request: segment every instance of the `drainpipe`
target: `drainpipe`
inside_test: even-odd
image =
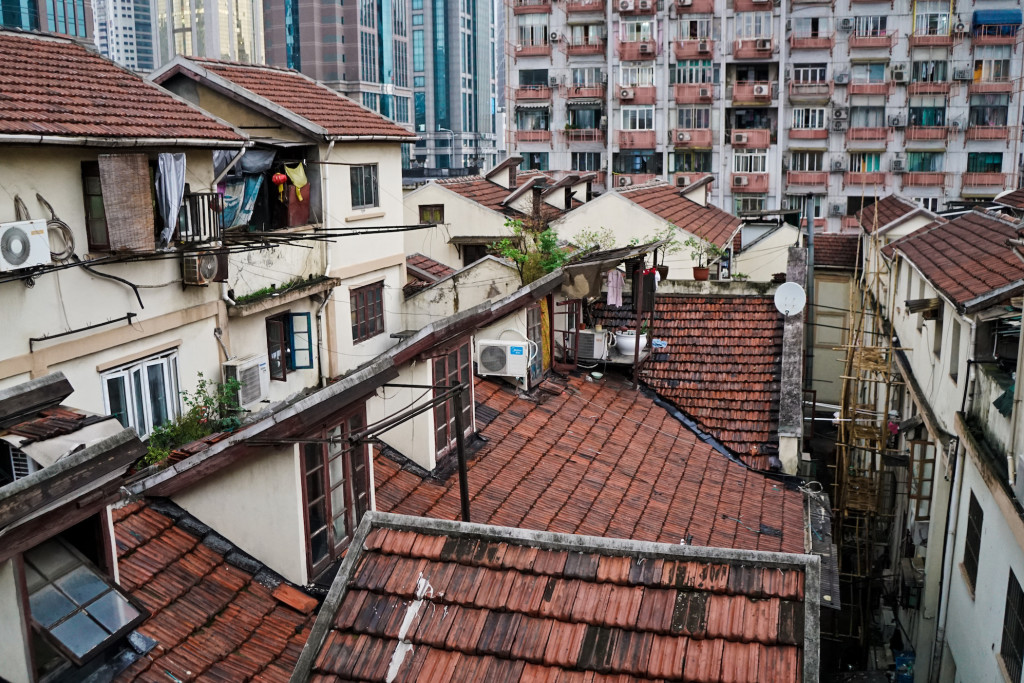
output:
[[[808,263],[806,285],[806,311],[805,322],[807,326],[805,334],[805,364],[806,368],[805,385],[807,389],[813,389],[813,359],[814,323],[816,319],[816,315],[814,291],[815,286],[814,279],[814,223],[812,206],[813,194],[807,193],[805,203],[805,207],[802,213],[805,217],[808,224],[807,235]]]
[[[327,379],[323,368],[323,357],[328,345],[324,342],[323,333],[323,312],[333,293],[333,288],[325,290],[323,300],[318,307],[316,313],[316,331],[318,343],[317,363],[320,387],[326,386]],[[330,194],[328,181],[330,165],[326,163],[320,164],[321,172],[321,198],[323,214],[322,222],[326,227],[330,218],[329,203]],[[330,277],[332,266],[332,242],[326,239],[323,243],[325,251],[324,277]],[[323,161],[329,161],[335,145],[335,141],[331,140],[328,145],[328,149]]]
[[[621,36],[621,25],[614,25],[611,2],[605,4],[605,24],[608,28],[607,34],[609,38],[606,42],[606,114],[607,118],[606,135],[606,164],[605,191],[607,192],[616,187],[613,172],[613,144],[615,129],[615,116],[617,112],[613,112],[613,99],[612,95],[615,85],[613,70],[613,38],[616,46]],[[617,30],[613,34],[613,25]]]

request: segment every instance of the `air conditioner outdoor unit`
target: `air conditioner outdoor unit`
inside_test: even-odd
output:
[[[528,342],[522,341],[492,340],[480,340],[478,344],[477,372],[481,375],[492,375],[510,377],[526,377],[530,355],[530,346]]]
[[[578,340],[578,355],[580,358],[596,360],[603,360],[607,358],[607,347],[608,333],[604,331],[598,332],[591,330],[580,330]]]
[[[847,72],[842,72],[835,74],[834,79],[835,84],[840,85],[844,85],[849,83],[850,78],[850,74]]]
[[[46,220],[38,219],[0,224],[0,272],[23,269],[52,263]]]
[[[894,115],[889,117],[888,122],[890,127],[897,128],[901,128],[905,126],[905,121],[901,115]]]
[[[839,21],[839,29],[843,31],[852,31],[854,27],[854,19],[846,17],[848,18],[841,18]]]
[[[634,0],[619,0],[618,7],[620,12],[626,11],[626,12],[634,10]]]
[[[549,86],[552,87],[556,87],[558,84],[558,77],[554,76],[550,76],[549,79]]]
[[[644,42],[639,44],[639,54],[648,54],[653,52],[653,46],[649,43]]]
[[[834,159],[831,164],[831,168],[832,172],[845,172],[845,162],[840,159]]]
[[[188,254],[183,257],[183,280],[185,285],[205,286],[211,282],[224,282],[227,278],[227,256],[203,251],[195,254]]]
[[[905,172],[906,168],[904,159],[896,158],[891,160],[891,171],[895,173],[901,173]]]
[[[709,41],[698,41],[698,52],[702,53],[706,53],[711,51],[710,45]]]
[[[847,121],[844,119],[832,119],[832,131],[847,131]]]
[[[958,34],[962,34],[966,32],[966,25],[962,22],[958,22],[954,27],[954,33]]]
[[[521,44],[516,44],[515,49],[516,52],[521,52],[523,49],[523,45]]]
[[[766,96],[770,96],[771,91],[769,86],[765,85],[755,85],[753,89],[753,95],[761,97]]]
[[[711,98],[711,88],[700,88],[698,91],[698,97],[704,99]]]
[[[236,380],[240,383],[237,400],[238,406],[245,408],[268,398],[270,385],[270,375],[268,357],[264,354],[226,361],[222,366],[225,381]]]
[[[606,129],[608,124],[608,118],[606,115],[602,115],[599,122],[599,127],[602,129]]]
[[[687,142],[691,141],[692,137],[690,133],[681,131],[676,134],[676,140],[679,142]]]
[[[790,210],[791,206],[790,198],[784,197],[781,201],[781,210],[785,211]]]
[[[758,50],[770,50],[772,47],[772,43],[770,39],[757,39],[754,47]]]
[[[693,2],[693,0],[679,0],[679,1],[678,5],[687,7],[692,6]]]
[[[833,120],[847,120],[849,115],[849,110],[844,107],[838,107],[833,110]]]
[[[626,87],[620,89],[619,94],[619,98],[622,100],[630,100],[634,98],[634,90],[631,88],[624,88]]]
[[[964,123],[962,120],[954,119],[949,122],[950,128],[954,130],[958,130],[964,127]]]
[[[618,180],[618,186],[622,187],[631,186],[633,183],[633,178],[626,176],[620,176]]]
[[[749,182],[748,178],[744,176],[734,176],[733,181],[733,185],[739,187],[743,186],[747,186]]]
[[[651,0],[639,0],[638,5],[639,10],[650,10],[653,4]]]
[[[905,66],[903,65],[894,65],[891,72],[892,80],[895,82],[905,82],[907,78]]]
[[[841,204],[831,204],[829,207],[829,215],[833,217],[842,217],[845,213],[845,207]]]
[[[557,43],[559,40],[560,36],[558,32],[553,30],[550,34],[549,38],[551,43]]]
[[[747,141],[747,135],[743,133],[733,133],[732,140],[733,144],[745,144]]]
[[[691,178],[688,176],[680,175],[676,177],[676,187],[683,188],[689,186],[691,183]]]
[[[970,69],[963,68],[961,69],[954,69],[953,75],[953,79],[957,81],[969,81],[973,80],[973,75]]]
[[[24,478],[40,469],[39,464],[21,450],[12,447],[10,450],[10,459],[9,463],[11,472],[15,481]]]

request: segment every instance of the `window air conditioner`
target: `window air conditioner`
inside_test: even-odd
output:
[[[692,137],[690,133],[682,131],[678,131],[675,139],[679,142],[687,142],[691,141]]]
[[[850,74],[847,72],[842,72],[835,74],[834,80],[835,84],[840,85],[845,85],[849,83],[850,78]]]
[[[732,138],[733,145],[738,144],[745,144],[747,141],[747,135],[743,133],[733,133]]]
[[[748,178],[744,176],[734,176],[733,181],[733,185],[738,187],[747,186],[749,182]]]
[[[967,68],[962,68],[958,69],[954,69],[953,75],[953,79],[957,81],[969,81],[973,80],[973,76],[971,70]]]
[[[597,332],[593,330],[580,330],[578,340],[578,355],[580,358],[596,360],[603,360],[607,358],[607,347],[608,331]]]
[[[770,96],[770,90],[769,86],[765,85],[754,85],[753,92],[754,96],[762,97],[766,96]]]
[[[905,126],[905,121],[901,115],[893,115],[889,117],[888,122],[890,127],[897,128],[901,128]]]
[[[52,263],[46,220],[41,219],[0,224],[0,272],[24,269]]]
[[[891,171],[895,173],[902,173],[906,171],[905,163],[905,159],[896,158],[891,160]]]
[[[772,43],[770,39],[757,39],[754,47],[758,50],[770,50],[772,47]]]
[[[634,90],[631,88],[627,88],[625,87],[620,89],[619,94],[619,98],[622,100],[630,100],[634,98]]]
[[[698,97],[702,99],[707,99],[711,97],[711,88],[700,88],[698,92]]]
[[[633,178],[626,176],[621,176],[618,180],[618,186],[623,187],[629,186],[633,184]]]
[[[224,381],[236,380],[241,384],[238,391],[237,402],[244,410],[249,406],[266,400],[269,395],[270,377],[268,359],[267,355],[258,355],[226,361],[223,365]]]
[[[710,52],[710,45],[709,41],[698,41],[698,53],[705,53]]]
[[[183,255],[183,280],[185,285],[205,286],[211,282],[225,282],[227,278],[227,255],[205,252]]]
[[[845,18],[841,18],[839,22],[839,29],[843,31],[852,31],[854,27],[854,19],[847,17]]]
[[[510,377],[526,377],[530,355],[530,344],[524,341],[482,340],[478,342],[477,373],[483,376],[491,375]]]
[[[618,7],[620,12],[628,12],[634,10],[634,0],[619,0]]]
[[[683,188],[689,186],[691,183],[691,177],[683,175],[677,175],[676,178],[676,187]]]

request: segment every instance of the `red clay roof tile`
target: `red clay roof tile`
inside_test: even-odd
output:
[[[814,266],[852,270],[859,265],[859,249],[861,237],[855,234],[831,233],[816,233],[814,237]]]
[[[866,233],[871,233],[886,226],[900,218],[918,210],[920,206],[911,201],[895,195],[889,195],[863,208],[855,214]]]
[[[713,206],[703,206],[681,195],[678,187],[665,183],[655,183],[641,186],[634,189],[615,189],[621,196],[628,199],[677,227],[720,246],[725,246],[734,233],[742,223],[741,219]]]

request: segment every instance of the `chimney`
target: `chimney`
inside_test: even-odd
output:
[[[572,207],[572,198],[575,193],[574,192],[571,187],[565,187],[564,190],[564,210],[569,211]]]
[[[512,190],[516,189],[517,185],[517,170],[518,164],[510,164],[508,170],[508,189]]]
[[[539,218],[541,214],[542,196],[544,189],[544,187],[542,179],[536,179],[531,189],[532,195],[532,209],[531,213],[534,218]]]

